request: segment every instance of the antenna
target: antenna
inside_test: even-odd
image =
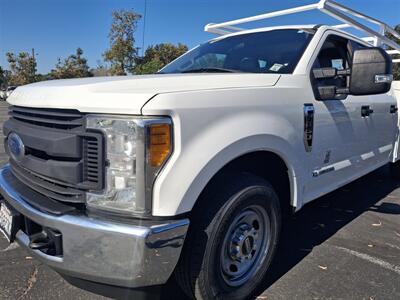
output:
[[[145,36],[146,24],[147,8],[147,0],[144,0],[145,7],[144,8],[144,18],[143,29],[142,46],[142,56],[144,56],[145,48],[144,50],[145,42]]]

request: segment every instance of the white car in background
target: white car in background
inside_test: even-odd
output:
[[[8,98],[11,94],[17,87],[18,86],[9,86],[6,91],[6,98]]]
[[[4,100],[5,101],[17,87],[18,86],[10,86],[4,90],[0,90],[0,100]]]
[[[6,100],[6,90],[1,89],[0,92],[0,102],[1,100],[4,101]]]

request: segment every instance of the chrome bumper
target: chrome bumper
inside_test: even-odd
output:
[[[38,250],[29,249],[29,237],[20,230],[16,236],[16,241],[43,262],[62,274],[69,276],[105,284],[133,288],[164,284],[171,275],[178,261],[185,238],[189,224],[189,219],[178,220],[164,223],[160,222],[156,225],[148,226],[143,225],[144,221],[133,225],[128,225],[95,219],[82,215],[68,215],[56,216],[44,213],[30,206],[5,178],[6,172],[10,172],[9,166],[5,166],[0,171],[0,193],[8,204],[24,216],[42,226],[57,230],[62,233],[63,257],[49,256]]]

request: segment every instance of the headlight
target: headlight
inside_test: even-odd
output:
[[[167,118],[136,118],[112,116],[88,115],[86,125],[87,129],[103,131],[105,138],[106,157],[105,178],[105,188],[101,193],[93,192],[87,193],[86,203],[89,209],[101,210],[126,215],[145,215],[151,213],[151,203],[152,185],[157,174],[172,152],[171,127],[171,120]]]

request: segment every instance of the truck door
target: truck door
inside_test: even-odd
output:
[[[334,99],[321,101],[313,98],[314,118],[313,142],[310,159],[310,164],[312,176],[310,183],[307,187],[308,192],[305,198],[314,198],[325,192],[333,190],[355,178],[363,175],[376,166],[377,158],[373,149],[377,142],[377,124],[379,123],[379,128],[384,125],[374,120],[379,114],[372,115],[372,109],[380,113],[384,106],[376,105],[377,99],[370,96],[337,95]],[[348,39],[335,34],[326,34],[311,68],[333,67],[337,69],[345,69],[350,67],[351,59],[351,45]],[[339,88],[347,87],[348,77],[339,77],[332,79],[314,80],[311,74],[311,83],[314,90],[319,86],[335,86]],[[367,111],[371,116],[362,116],[362,110]],[[382,139],[388,140],[387,136]]]
[[[364,117],[363,118],[368,131],[368,137],[364,141],[371,143],[368,145],[369,151],[367,157],[374,155],[376,163],[382,165],[391,160],[394,155],[395,145],[395,141],[397,140],[398,130],[398,105],[396,99],[392,94],[388,93],[389,94],[384,94],[361,96],[356,97],[363,97],[370,110],[368,116]],[[366,47],[354,41],[349,41],[348,47],[351,53],[352,52],[357,49]],[[365,159],[365,155],[361,157]]]
[[[374,154],[377,164],[383,165],[391,161],[396,154],[394,152],[397,147],[395,144],[398,134],[398,120],[397,103],[396,98],[389,94],[383,94],[379,95],[374,95],[366,96],[371,108],[371,113],[369,117],[365,118],[365,123],[366,123],[369,136],[368,140],[370,140],[369,151]]]

